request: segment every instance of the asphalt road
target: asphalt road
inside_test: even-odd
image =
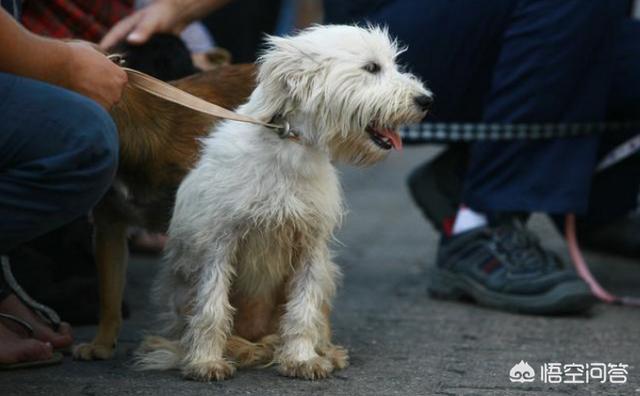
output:
[[[100,362],[73,362],[68,357],[62,365],[48,368],[0,373],[0,395],[152,395],[156,396],[205,395],[386,395],[640,395],[640,309],[599,305],[587,316],[550,318],[510,314],[479,308],[469,304],[431,300],[425,293],[424,267],[433,264],[437,236],[410,201],[404,180],[412,167],[433,153],[435,149],[409,148],[400,155],[395,153],[384,163],[369,169],[342,169],[342,177],[349,213],[338,236],[343,245],[337,247],[337,261],[343,268],[345,277],[336,302],[333,323],[336,342],[350,349],[351,366],[326,380],[311,382],[280,377],[273,368],[239,371],[234,378],[218,383],[199,383],[182,380],[177,372],[143,373],[128,368],[129,358],[148,322],[146,291],[156,269],[153,259],[133,258],[130,268],[127,299],[133,310],[131,319],[126,321],[116,360]],[[623,363],[628,365],[627,384],[546,384],[541,382],[539,372],[541,364],[554,363]],[[618,258],[590,253],[587,257],[605,284],[618,290],[640,294],[640,264]],[[564,244],[543,216],[533,219],[534,228],[542,235],[546,244],[564,254]],[[509,369],[522,360],[527,361],[538,374],[534,382],[521,384],[509,381]],[[90,340],[94,327],[76,328],[77,339]]]

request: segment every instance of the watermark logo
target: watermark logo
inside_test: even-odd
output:
[[[629,365],[621,363],[576,363],[564,364],[555,362],[553,363],[545,363],[540,366],[540,382],[547,384],[584,384],[595,383],[626,384],[628,380],[628,371]],[[527,383],[536,381],[536,373],[532,366],[522,360],[512,367],[509,373],[509,378],[511,382],[518,383]]]
[[[512,368],[509,373],[509,377],[512,382],[517,382],[522,383],[535,381],[536,374],[534,370],[528,363],[522,360]]]

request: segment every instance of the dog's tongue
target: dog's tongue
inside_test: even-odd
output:
[[[391,142],[394,149],[398,151],[402,151],[402,140],[399,134],[394,129],[386,128],[384,129],[380,129],[378,132],[383,136],[389,138]]]

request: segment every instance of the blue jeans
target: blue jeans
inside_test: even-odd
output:
[[[624,0],[394,0],[356,1],[324,0],[328,22],[338,23],[367,21],[388,26],[391,33],[409,47],[399,60],[421,77],[434,92],[435,101],[429,120],[512,123],[533,122],[582,122],[640,118],[640,23],[628,19],[629,2]],[[483,212],[536,211],[551,213],[606,213],[612,216],[622,214],[635,207],[640,183],[640,169],[621,176],[609,171],[606,176],[614,179],[604,183],[593,183],[593,172],[599,157],[619,136],[603,137],[593,136],[540,142],[471,143],[469,165],[464,182],[463,201],[472,208]],[[608,186],[608,191],[595,191],[596,186]]]
[[[0,253],[4,253],[23,243],[88,213],[110,186],[117,168],[118,140],[115,124],[107,112],[92,100],[67,90],[44,83],[0,72]]]

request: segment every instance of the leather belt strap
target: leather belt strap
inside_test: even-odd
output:
[[[290,127],[289,123],[277,124],[264,122],[249,116],[239,114],[202,99],[165,82],[148,75],[139,71],[125,67],[121,67],[128,74],[128,84],[133,87],[139,89],[162,99],[205,114],[220,118],[249,123],[266,127],[275,131],[281,138],[285,138],[297,140],[298,136]],[[117,54],[112,54],[107,57],[118,64],[122,64],[122,57]]]

